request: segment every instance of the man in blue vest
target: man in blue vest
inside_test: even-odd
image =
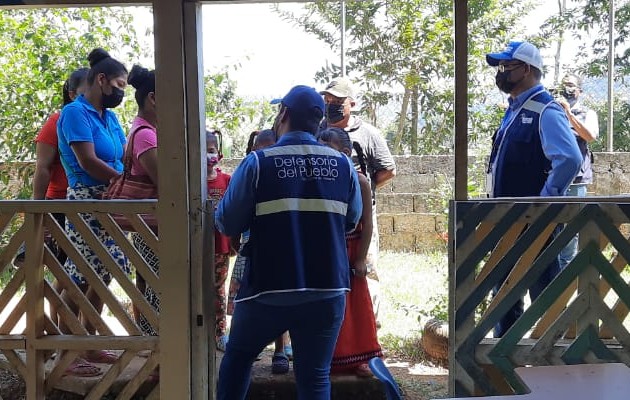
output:
[[[244,400],[249,385],[252,362],[265,346],[286,331],[290,333],[294,354],[294,369],[299,399],[320,400],[330,399],[330,364],[345,308],[345,294],[349,289],[349,266],[344,235],[355,228],[362,213],[361,195],[357,175],[350,158],[317,142],[314,136],[324,115],[324,101],[317,91],[307,86],[295,86],[283,99],[273,127],[279,139],[275,145],[249,154],[234,173],[229,186],[215,213],[216,227],[227,236],[236,236],[249,229],[249,241],[244,252],[250,257],[235,303],[229,340],[219,371],[218,400]]]
[[[564,111],[547,90],[540,84],[543,68],[542,59],[538,48],[527,42],[511,41],[503,52],[486,54],[486,62],[497,69],[495,81],[499,89],[509,95],[509,105],[503,118],[501,125],[494,135],[488,170],[487,191],[491,197],[563,196],[576,175],[582,162],[582,157]],[[557,274],[559,270],[557,257],[529,289],[530,297],[533,302]],[[523,313],[523,302],[521,298],[500,321],[495,328],[494,337],[501,337]]]

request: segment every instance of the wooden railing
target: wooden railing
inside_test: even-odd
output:
[[[630,340],[628,311],[630,306],[630,290],[627,273],[630,250],[627,227],[630,222],[630,198],[612,198],[589,197],[585,198],[539,199],[510,199],[452,202],[450,209],[450,329],[450,390],[452,395],[463,396],[525,393],[526,389],[514,372],[515,367],[530,365],[556,365],[605,362],[622,362],[630,366]],[[575,258],[547,287],[507,332],[499,340],[491,337],[491,330],[517,300],[525,296],[532,282],[536,281],[569,241],[579,232],[579,251]],[[495,296],[490,293],[495,286],[499,288]]]
[[[0,273],[7,284],[0,288],[0,313],[6,313],[5,321],[0,326],[0,351],[6,359],[0,366],[14,370],[24,378],[30,398],[44,398],[46,394],[62,384],[64,372],[77,355],[86,350],[113,350],[119,354],[118,362],[105,368],[104,373],[86,385],[85,399],[101,399],[125,373],[124,387],[116,389],[117,399],[128,399],[141,392],[148,398],[159,398],[159,382],[155,379],[148,379],[159,365],[159,336],[144,336],[129,308],[123,305],[130,302],[143,314],[155,331],[159,333],[159,316],[137,288],[131,277],[125,274],[81,217],[82,212],[94,215],[129,259],[137,275],[142,277],[156,292],[160,292],[161,283],[158,275],[150,268],[131,242],[128,234],[121,229],[109,214],[120,213],[129,215],[138,233],[157,255],[159,239],[155,233],[144,224],[138,214],[155,214],[157,201],[0,201],[0,227],[4,241],[0,254]],[[123,332],[116,333],[92,305],[87,297],[67,274],[44,240],[47,231],[85,277],[91,288],[101,299],[115,320],[122,326]],[[122,291],[115,294],[104,284],[53,217],[51,213],[63,213],[97,254]],[[61,289],[66,290],[84,318],[96,328],[96,334],[90,335],[60,293]],[[22,243],[26,243],[26,260],[19,269],[11,264]],[[51,315],[50,305],[56,309],[56,316]],[[69,331],[61,332],[61,321]],[[56,352],[57,356],[54,361],[49,358]],[[138,358],[140,352],[147,353]]]

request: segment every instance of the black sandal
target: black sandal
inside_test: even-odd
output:
[[[289,372],[289,358],[283,353],[279,352],[273,354],[272,361],[272,374],[285,374]]]

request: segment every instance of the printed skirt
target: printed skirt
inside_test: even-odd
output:
[[[153,271],[159,276],[159,259],[151,247],[147,245],[145,241],[139,233],[131,233],[133,245]],[[144,292],[145,297],[148,302],[159,315],[160,310],[160,299],[159,295],[151,286],[147,285]],[[139,318],[139,324],[142,331],[145,335],[155,336],[159,335],[147,320],[144,315],[141,314]]]
[[[76,229],[72,222],[66,219],[65,228],[68,238],[91,267],[107,286],[111,282],[112,276],[104,264]],[[80,213],[79,215],[110,254],[112,258],[125,274],[130,275],[130,268],[128,260],[124,253],[102,226],[95,216],[90,213]],[[67,188],[67,200],[91,200],[95,199],[100,200],[103,192],[106,190],[106,185],[90,186],[79,185],[74,188]],[[64,264],[64,268],[69,276],[78,284],[87,284],[87,281],[73,260],[69,257]]]

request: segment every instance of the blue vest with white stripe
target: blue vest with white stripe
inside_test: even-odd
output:
[[[322,291],[349,289],[349,265],[345,240],[346,211],[350,197],[352,166],[348,157],[326,146],[317,143],[314,138],[303,139],[289,133],[283,136],[276,145],[256,152],[259,174],[256,187],[256,215],[250,231],[247,253],[250,259],[236,300],[245,300],[266,293],[278,293],[309,290]]]
[[[551,163],[543,152],[540,136],[540,116],[545,107],[553,101],[553,97],[546,91],[542,91],[525,101],[520,111],[503,133],[501,143],[496,143],[492,146],[497,152],[495,160],[496,164],[495,171],[493,197],[518,197],[539,196],[551,170]]]

